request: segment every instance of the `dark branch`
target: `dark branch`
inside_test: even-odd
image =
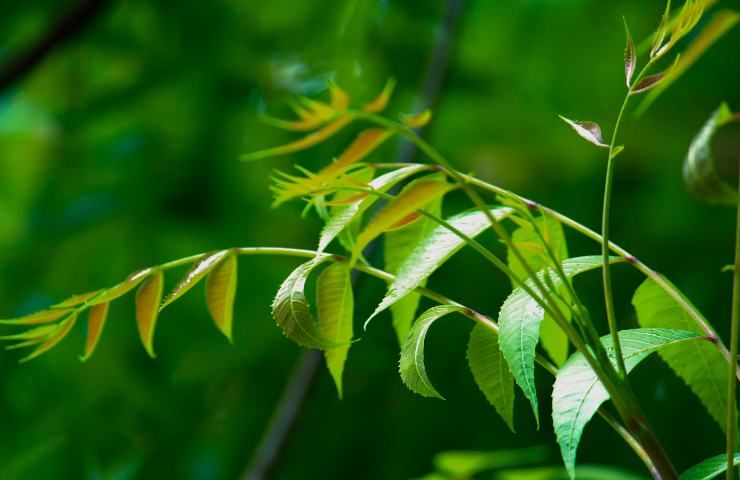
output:
[[[72,39],[89,25],[103,9],[108,2],[107,0],[83,0],[56,22],[51,25],[47,31],[25,50],[12,57],[0,67],[0,93],[21,80],[35,68],[55,49]]]

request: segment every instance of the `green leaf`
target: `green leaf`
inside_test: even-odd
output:
[[[237,260],[235,252],[231,251],[220,261],[215,266],[208,275],[206,279],[206,299],[209,312],[216,326],[227,338],[229,342],[233,342],[232,337],[233,312],[236,293],[237,279]]]
[[[399,370],[403,383],[414,392],[426,397],[443,398],[433,386],[427,375],[424,362],[424,341],[428,330],[435,321],[441,317],[450,313],[462,311],[462,307],[453,305],[440,305],[431,308],[423,313],[414,323],[409,334],[402,348],[399,365]]]
[[[338,208],[331,216],[322,230],[317,251],[323,252],[330,243],[336,237],[350,225],[361,217],[362,213],[368,209],[371,205],[377,201],[378,196],[360,192],[352,197],[355,199],[350,203]],[[426,165],[414,165],[394,170],[378,177],[370,182],[368,186],[369,189],[384,192],[391,187],[400,181],[428,168]]]
[[[686,471],[680,476],[680,480],[710,480],[727,471],[727,454],[721,454],[703,461]],[[740,452],[736,452],[734,458],[734,466],[740,465]]]
[[[508,469],[497,474],[494,480],[565,480],[569,478],[568,472],[563,467],[541,466],[536,467],[515,469]],[[576,468],[576,476],[578,480],[648,480],[645,476],[615,468],[611,466],[587,465],[589,466],[581,466]]]
[[[106,290],[102,293],[88,301],[92,305],[106,303],[121,297],[137,286],[153,272],[153,268],[148,268],[130,274],[125,280],[117,285]]]
[[[426,279],[452,256],[464,246],[465,241],[445,226],[438,225],[419,243],[398,268],[396,277],[389,287],[385,296],[379,305],[365,323],[366,327],[373,318],[423,284]],[[446,221],[469,238],[474,238],[490,226],[484,212],[472,210],[455,215]],[[513,212],[512,208],[504,207],[491,208],[490,213],[498,220],[502,220]]]
[[[29,342],[29,345],[39,343],[41,344],[31,353],[20,360],[20,363],[24,363],[33,359],[55,347],[58,343],[62,341],[75,325],[77,318],[77,313],[72,313],[57,325],[55,329],[44,338],[42,342],[35,339]]]
[[[577,449],[584,428],[603,403],[609,399],[609,394],[581,353],[576,351],[557,374],[552,394],[553,418],[554,428],[566,468],[573,479]],[[679,345],[689,340],[697,340],[703,338],[692,332],[672,329],[649,328],[619,331],[619,337],[626,369],[629,372],[651,353],[673,345]],[[611,337],[607,335],[600,338],[614,364],[615,362]]]
[[[683,379],[724,431],[726,428],[727,405],[726,382],[729,367],[726,360],[713,344],[706,342],[689,342],[666,351],[661,351],[660,355],[679,377]],[[637,312],[637,318],[640,326],[652,328],[667,328],[684,330],[702,334],[704,333],[692,320],[676,301],[651,279],[646,279],[635,292],[632,302]]]
[[[395,275],[400,267],[415,248],[437,224],[429,218],[422,218],[417,221],[403,228],[387,232],[384,238],[384,261],[386,271]],[[402,299],[391,306],[393,325],[400,345],[406,338],[413,322],[421,297],[417,292],[411,292]],[[430,203],[427,207],[428,211],[438,216],[441,215],[442,198],[438,198]],[[425,279],[420,286],[425,286]]]
[[[560,262],[569,257],[566,241],[562,226],[556,219],[549,217],[539,217],[534,220],[534,225],[524,224],[515,230],[512,234],[511,239],[533,271],[537,272],[550,265],[552,260],[548,257],[541,238],[533,228],[537,228],[550,249]],[[557,325],[549,314],[545,314],[540,329],[540,337],[543,347],[557,366],[561,365],[567,360],[569,343],[567,336]],[[511,270],[520,278],[528,278],[526,270],[512,250],[507,250],[507,262]],[[569,321],[572,313],[561,301],[555,300],[557,305]],[[564,298],[568,298],[567,288],[560,288],[559,292]]]
[[[320,275],[317,282],[317,299],[318,321],[319,330],[324,337],[333,342],[343,344],[337,347],[326,349],[324,353],[328,368],[336,386],[339,397],[342,398],[342,376],[353,333],[353,312],[354,306],[353,293],[350,275],[350,270],[346,264],[335,264],[326,268]]]
[[[103,303],[92,306],[89,313],[87,335],[84,354],[80,359],[84,361],[88,360],[93,353],[98,343],[103,330],[108,313],[109,307],[109,303]]]
[[[167,296],[160,307],[160,311],[182,296],[213,270],[222,261],[232,252],[229,250],[224,250],[213,253],[205,254],[199,258],[171,292]]]
[[[502,418],[513,432],[515,431],[513,420],[514,394],[514,380],[499,348],[498,335],[480,324],[476,324],[471,332],[467,352],[469,366],[477,385]]]
[[[305,297],[305,283],[312,270],[324,260],[322,259],[313,259],[297,267],[281,285],[273,302],[272,309],[273,317],[286,335],[300,345],[308,348],[325,349],[343,346],[325,337],[310,312],[310,306]]]
[[[164,279],[163,273],[159,270],[157,270],[143,282],[137,291],[136,296],[136,318],[141,341],[150,357],[155,358],[153,347],[153,337],[156,326],[156,321],[160,310],[159,306],[162,298]]]
[[[376,214],[368,223],[358,237],[352,253],[353,260],[358,258],[364,248],[374,239],[385,232],[406,224],[408,219],[418,217],[418,210],[443,196],[452,189],[453,185],[444,180],[440,180],[435,174],[428,177],[423,177],[410,183],[391,201]]]
[[[434,464],[437,470],[455,478],[470,478],[484,471],[504,468],[541,462],[547,460],[549,456],[549,448],[542,446],[536,446],[527,448],[491,451],[448,451],[437,454],[434,458]]]
[[[536,348],[540,337],[540,327],[545,314],[544,309],[523,288],[519,287],[514,290],[505,301],[501,308],[499,316],[499,344],[504,357],[517,383],[531,403],[538,426],[539,424],[538,403],[534,380]],[[562,269],[568,278],[576,275],[602,266],[602,256],[586,256],[568,259],[562,262]],[[563,284],[562,280],[551,267],[547,269],[551,286],[558,290]],[[531,278],[525,282],[534,292],[538,292],[534,282]],[[537,274],[543,284],[545,276],[543,271]]]
[[[65,316],[74,311],[74,308],[51,308],[51,309],[35,312],[21,317],[10,319],[4,319],[0,320],[0,324],[19,325],[38,325],[51,323]]]
[[[716,131],[721,127],[731,122],[740,120],[740,115],[732,113],[724,102],[712,115],[698,134],[692,141],[683,165],[683,176],[688,189],[698,198],[713,204],[734,204],[740,200],[740,193],[721,178],[716,169],[711,150],[711,141]]]

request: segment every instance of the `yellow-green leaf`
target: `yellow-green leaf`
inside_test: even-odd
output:
[[[334,82],[330,82],[329,87],[331,98],[331,106],[334,111],[338,112],[345,111],[349,107],[350,99],[349,95],[341,88]]]
[[[80,359],[85,362],[93,354],[101,335],[107,316],[109,308],[109,303],[101,303],[93,306],[90,310],[88,318],[88,324],[85,351],[84,355]]]
[[[159,307],[161,301],[163,290],[164,276],[161,271],[155,271],[138,289],[136,295],[136,318],[141,341],[150,357],[154,358],[155,356],[153,349],[153,337],[156,326],[156,322],[160,308]]]
[[[203,255],[192,267],[165,299],[160,308],[161,310],[182,296],[209,273],[222,261],[230,254],[230,250],[223,250],[217,252]]]
[[[53,309],[44,310],[20,317],[12,319],[6,319],[0,320],[0,324],[25,325],[37,325],[51,323],[61,318],[74,311],[72,308],[51,308]]]
[[[62,340],[63,340],[75,324],[77,316],[76,314],[72,314],[63,321],[58,324],[56,329],[46,337],[42,343],[30,354],[19,361],[22,363],[26,362],[46,352],[58,344]]]
[[[88,302],[92,305],[109,302],[118,298],[124,295],[137,286],[153,272],[152,267],[132,273],[124,281],[100,294],[92,299]]]
[[[70,297],[64,301],[55,305],[54,304],[54,308],[61,308],[74,307],[83,304],[97,296],[103,290],[98,290],[94,291],[81,294],[77,294]]]
[[[379,95],[374,99],[364,105],[363,109],[368,112],[373,113],[379,113],[385,109],[389,101],[395,86],[395,79],[390,78],[386,83],[383,89]]]
[[[422,112],[417,114],[407,115],[402,115],[402,121],[405,126],[409,128],[419,128],[427,125],[431,121],[432,117],[432,110],[427,109]]]
[[[206,279],[206,297],[209,312],[218,329],[232,342],[232,334],[233,312],[237,282],[237,259],[235,254],[231,252],[224,257],[224,259],[217,263]]]
[[[353,259],[358,258],[364,248],[368,243],[400,221],[436,199],[440,198],[452,188],[451,184],[437,179],[429,180],[422,178],[411,183],[392,201],[379,212],[368,224],[358,237],[352,255]]]
[[[326,349],[324,353],[328,368],[335,383],[339,397],[342,398],[342,378],[344,366],[350,346],[353,332],[353,294],[349,269],[346,264],[335,264],[328,267],[322,272],[317,281],[317,299],[318,321],[319,330],[326,339],[343,345]]]

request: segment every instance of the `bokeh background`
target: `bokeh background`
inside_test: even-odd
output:
[[[391,76],[399,82],[389,113],[415,111],[421,103],[432,60],[444,32],[449,1],[345,0],[241,0],[160,2],[110,1],[82,33],[54,51],[20,81],[0,90],[0,317],[18,316],[80,292],[112,285],[136,269],[204,251],[233,246],[314,247],[321,224],[312,215],[300,220],[301,202],[270,210],[269,178],[274,167],[288,171],[295,162],[312,168],[328,162],[356,132],[351,130],[307,153],[243,165],[238,154],[285,142],[292,136],[259,123],[259,112],[286,114],[286,100],[295,94],[326,95],[326,80],[335,79],[358,100],[370,99]],[[163,312],[155,338],[156,360],[149,359],[138,341],[131,297],[114,302],[98,351],[88,363],[79,362],[85,333],[81,325],[58,348],[30,363],[18,365],[23,351],[0,352],[0,479],[234,479],[246,468],[301,350],[281,334],[268,313],[272,297],[296,259],[242,257],[233,347],[212,326],[199,288]],[[468,0],[462,5],[428,137],[456,166],[560,210],[591,227],[599,225],[605,153],[578,138],[556,115],[598,122],[609,132],[624,92],[622,14],[637,39],[645,38],[658,24],[663,0],[598,1],[594,0]],[[443,450],[493,450],[545,444],[550,465],[560,458],[547,420],[538,431],[521,395],[516,402],[518,435],[511,434],[474,385],[463,354],[471,324],[460,317],[439,322],[427,340],[427,370],[447,401],[425,399],[408,392],[397,375],[398,347],[388,316],[378,318],[350,352],[345,377],[345,399],[339,402],[329,375],[321,370],[272,479],[407,479],[429,472],[433,455]],[[612,238],[678,284],[724,335],[728,332],[730,276],[719,271],[732,260],[733,210],[704,206],[685,193],[680,166],[691,137],[723,99],[740,109],[739,28],[717,44],[641,118],[629,117],[621,133],[627,150],[618,158]],[[634,385],[661,439],[680,470],[723,450],[723,435],[688,389],[655,357],[633,373]],[[430,281],[433,288],[492,315],[510,290],[509,281],[465,250]],[[33,42],[72,5],[70,0],[0,1],[0,65]],[[580,462],[643,471],[638,458],[598,419],[587,428],[579,453]],[[635,325],[629,299],[641,278],[628,268],[616,268],[617,299],[621,324]],[[357,329],[381,297],[384,285],[367,277],[357,282]],[[579,281],[595,318],[603,318],[599,274],[586,274]],[[571,254],[596,253],[599,246],[569,234]],[[542,416],[547,419],[550,377],[539,371]],[[393,161],[399,145],[389,145],[375,156],[377,161]],[[465,207],[453,198],[445,212]],[[167,276],[171,285],[182,271]]]

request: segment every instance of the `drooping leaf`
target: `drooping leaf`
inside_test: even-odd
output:
[[[318,251],[323,252],[332,240],[338,236],[341,232],[357,219],[377,200],[378,196],[362,193],[358,196],[354,196],[350,202],[335,211],[326,223],[320,235]],[[380,176],[369,183],[369,189],[384,192],[398,182],[412,175],[420,172],[428,168],[426,165],[414,165],[394,170]]]
[[[41,343],[32,353],[31,353],[20,360],[20,363],[24,363],[31,360],[48,351],[54,347],[65,338],[67,334],[71,331],[76,322],[77,317],[76,313],[72,313],[59,323],[53,331],[44,338],[42,342],[35,340],[31,344]]]
[[[684,181],[691,193],[700,199],[713,204],[734,204],[740,200],[740,193],[729,184],[722,179],[716,169],[711,149],[711,141],[716,131],[723,126],[734,121],[740,121],[740,115],[732,113],[724,102],[712,115],[692,141],[683,165],[683,173]]]
[[[588,121],[583,122],[581,121],[574,121],[566,118],[561,115],[558,116],[574,129],[578,135],[595,145],[603,148],[607,148],[610,146],[604,142],[600,126],[597,123]]]
[[[243,161],[253,161],[276,156],[284,155],[307,149],[320,143],[331,137],[351,122],[353,117],[349,115],[341,115],[331,122],[319,129],[297,140],[281,146],[241,155],[240,158]]]
[[[223,250],[213,253],[205,254],[198,259],[176,286],[167,296],[161,304],[160,311],[183,295],[207,275],[226,258],[231,254],[231,250]]]
[[[426,279],[460,249],[464,246],[465,241],[452,231],[443,226],[438,225],[419,243],[398,268],[395,280],[391,283],[385,296],[379,305],[365,323],[366,326],[373,318],[423,284]],[[472,210],[455,215],[447,220],[453,227],[470,238],[474,238],[490,226],[484,211]],[[491,215],[499,221],[512,214],[512,209],[508,207],[497,207],[490,210]]]
[[[692,467],[681,475],[679,480],[710,480],[715,478],[727,471],[727,454],[721,454],[707,459]],[[734,467],[740,465],[740,452],[736,452],[734,458]]]
[[[374,99],[364,105],[363,109],[367,112],[374,113],[379,113],[385,109],[389,101],[395,86],[395,79],[390,78],[386,83],[383,89],[379,95]]]
[[[471,332],[467,352],[469,366],[477,385],[511,430],[515,431],[513,420],[514,394],[514,380],[499,348],[497,334],[477,323]]]
[[[317,299],[318,321],[319,330],[326,339],[342,345],[337,347],[325,349],[324,354],[328,368],[336,386],[339,398],[342,398],[342,376],[353,333],[353,312],[354,306],[353,293],[349,269],[346,264],[335,264],[326,268],[320,275],[317,282]]]
[[[727,407],[726,380],[729,366],[723,355],[712,345],[707,342],[689,342],[668,350],[659,352],[662,358],[687,384],[724,431],[726,429]],[[636,309],[638,322],[643,327],[679,329],[700,334],[704,333],[690,318],[686,312],[658,285],[650,278],[642,283],[633,296],[632,303]]]
[[[625,75],[627,88],[630,88],[631,84],[631,80],[635,72],[637,59],[635,49],[634,42],[631,35],[625,17],[624,19],[624,23],[626,38],[626,43],[624,55]]]
[[[229,342],[233,342],[232,337],[233,312],[236,293],[237,281],[237,273],[238,267],[236,254],[232,250],[218,262],[208,275],[206,279],[206,299],[209,312],[216,326],[227,338]]]
[[[164,282],[164,276],[162,271],[157,270],[142,283],[136,293],[136,314],[137,324],[141,341],[148,354],[151,358],[155,358],[153,347],[153,338],[162,297]]]
[[[274,318],[287,337],[293,340],[300,345],[308,348],[325,349],[343,346],[339,342],[335,342],[325,337],[310,311],[310,306],[305,296],[305,283],[312,270],[324,260],[318,257],[301,265],[292,272],[281,285],[272,304],[272,312]]]
[[[573,479],[574,473],[576,454],[583,430],[603,402],[609,399],[609,394],[581,353],[576,351],[558,372],[552,393],[553,419],[554,428],[566,468]],[[695,333],[681,330],[645,328],[619,331],[619,338],[626,369],[629,372],[651,353],[673,345],[678,345],[690,340],[697,341],[702,338]],[[600,338],[614,364],[614,351],[611,337],[607,335]]]
[[[438,305],[424,312],[414,323],[402,348],[399,365],[399,370],[403,383],[412,391],[426,397],[443,398],[431,383],[426,372],[424,361],[424,341],[429,328],[438,319],[450,313],[461,311],[462,307],[451,305]]]
[[[668,72],[664,71],[653,75],[647,76],[643,78],[632,87],[632,93],[639,93],[647,91],[656,86],[664,79]]]
[[[20,317],[12,319],[6,319],[0,320],[0,324],[21,325],[40,325],[54,322],[74,311],[72,308],[51,308],[53,309],[44,310]]]
[[[512,242],[519,250],[522,256],[534,272],[538,272],[551,264],[552,260],[548,258],[543,239],[559,262],[569,257],[566,241],[562,226],[555,218],[542,216],[534,219],[534,225],[526,224],[519,227],[511,235]],[[567,336],[557,325],[551,316],[546,313],[540,328],[540,341],[554,363],[558,366],[562,365],[568,357],[569,342]],[[507,253],[507,263],[512,272],[524,280],[528,277],[526,270],[514,253],[510,249]],[[566,319],[571,320],[571,310],[559,300],[554,300]],[[558,291],[564,298],[568,299],[567,288],[562,288]],[[539,229],[540,235],[534,229]]]
[[[740,13],[732,10],[725,9],[717,12],[708,23],[680,56],[665,78],[654,88],[650,91],[637,110],[638,114],[644,112],[657,98],[664,91],[684,73],[716,42],[736,25],[740,22]]]
[[[500,348],[512,374],[532,406],[538,426],[539,424],[538,403],[534,380],[536,347],[539,342],[540,325],[544,317],[545,309],[522,288],[518,286],[507,298],[501,308],[499,316],[499,340]],[[602,266],[602,256],[586,256],[563,260],[562,269],[565,275],[570,278],[576,275]],[[556,290],[563,286],[562,280],[551,267],[546,270],[550,279],[549,284]],[[533,279],[529,278],[525,283],[536,293],[541,294],[535,285]],[[541,283],[545,283],[545,270],[537,274],[540,279]]]
[[[437,224],[429,218],[422,218],[407,227],[387,232],[384,239],[384,263],[386,271],[395,275],[408,256],[416,247]],[[394,329],[400,345],[402,345],[407,336],[413,321],[416,317],[416,313],[421,296],[415,292],[411,292],[405,297],[391,306],[392,320]],[[427,207],[428,211],[438,216],[441,215],[442,198],[438,198],[430,203]],[[425,286],[426,280],[419,285]]]
[[[425,126],[430,122],[432,118],[432,114],[431,110],[427,109],[422,112],[417,114],[409,115],[402,115],[402,121],[404,125],[409,128],[419,128]]]
[[[93,306],[90,310],[88,318],[88,324],[86,341],[84,354],[81,358],[82,362],[88,360],[95,350],[103,330],[108,313],[109,307],[109,303],[101,303]]]
[[[391,201],[374,216],[358,236],[352,254],[353,260],[358,258],[364,248],[376,237],[387,231],[404,218],[440,198],[452,189],[453,185],[444,180],[423,178],[410,182],[398,195],[395,199]]]

